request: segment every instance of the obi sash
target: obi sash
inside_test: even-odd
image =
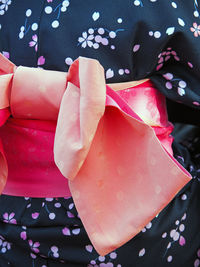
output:
[[[69,188],[80,217],[92,243],[99,254],[104,255],[121,246],[140,232],[144,226],[158,214],[173,198],[176,194],[191,178],[190,174],[173,158],[171,147],[172,139],[169,134],[173,127],[167,120],[167,116],[157,116],[161,113],[165,113],[164,102],[157,103],[158,99],[162,100],[160,93],[149,103],[146,99],[156,94],[156,90],[150,82],[142,85],[143,90],[139,87],[135,92],[130,88],[117,92],[111,89],[105,82],[104,69],[97,60],[80,57],[71,65],[68,73],[25,67],[21,66],[17,67],[1,55],[0,60],[0,125],[4,125],[11,115],[14,119],[56,121],[56,128],[54,142],[54,157],[55,163],[63,176],[69,180]],[[6,183],[8,169],[2,144],[0,150],[0,187],[2,191]],[[128,90],[132,92],[132,101],[125,101]],[[146,113],[146,108],[150,110],[151,116]]]

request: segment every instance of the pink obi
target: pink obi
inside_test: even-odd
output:
[[[170,202],[175,195],[190,179],[190,175],[173,157],[171,146],[172,140],[170,134],[173,128],[167,119],[164,97],[156,90],[151,82],[147,81],[139,85],[116,92],[105,84],[104,71],[98,61],[81,57],[72,64],[68,73],[23,67],[17,67],[1,55],[0,60],[0,126],[0,137],[2,141],[0,160],[0,185],[2,193],[19,196],[40,197],[64,197],[72,195],[76,207],[90,239],[99,254],[104,255],[124,244],[133,237]]]

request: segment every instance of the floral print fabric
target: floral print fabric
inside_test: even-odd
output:
[[[0,199],[0,266],[22,266],[49,267],[65,266],[74,267],[78,266],[97,267],[115,267],[148,266],[172,266],[197,267],[200,263],[200,233],[199,229],[200,213],[196,212],[198,210],[200,198],[200,188],[199,177],[195,177],[186,187],[182,189],[171,203],[159,214],[150,222],[144,228],[136,237],[120,248],[103,257],[98,255],[91,244],[89,240],[75,208],[72,198],[28,198],[8,196],[2,195]],[[184,159],[179,154],[178,158]],[[195,166],[189,165],[194,170]]]
[[[120,82],[150,78],[158,89],[169,99],[168,103],[170,120],[199,124],[199,113],[200,103],[199,82],[200,53],[198,48],[200,44],[200,27],[199,0],[170,0],[166,1],[156,0],[100,0],[65,0],[61,1],[55,0],[0,0],[0,51],[17,65],[22,65],[53,70],[66,71],[75,59],[82,56],[98,59],[104,68],[107,83]],[[190,142],[190,147],[181,146],[174,143],[174,152],[176,157],[182,165],[190,171],[194,178],[155,219],[147,224],[140,234],[119,249],[104,257],[99,256],[91,245],[75,209],[72,199],[60,199],[25,198],[9,196],[0,196],[0,266],[35,266],[39,267],[52,266],[126,267],[139,266],[173,266],[196,267],[200,266],[200,218],[199,205],[200,199],[199,168],[199,149],[198,142]]]

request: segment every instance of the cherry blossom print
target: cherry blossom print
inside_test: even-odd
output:
[[[124,29],[118,29],[115,31],[111,30],[110,32],[108,29],[99,27],[101,28],[90,28],[86,31],[83,32],[81,37],[78,38],[78,47],[80,44],[82,48],[86,48],[87,47],[97,49],[101,46],[100,45],[106,46],[109,45],[111,40],[116,38],[118,32],[124,31]],[[111,43],[111,49],[115,49],[115,45],[114,47]]]
[[[93,246],[91,245],[86,245],[85,248],[87,251],[91,253],[93,250]]]
[[[39,253],[39,249],[38,248],[40,247],[40,243],[38,242],[33,242],[32,240],[28,240],[28,243],[32,251],[36,253]]]
[[[13,244],[7,241],[6,240],[4,237],[0,235],[0,255],[2,253],[3,254],[7,252],[7,251],[11,249],[11,245]]]
[[[92,40],[94,39],[94,35],[92,34],[88,34],[87,32],[83,32],[82,35],[82,37],[79,37],[78,41],[80,41],[78,42],[82,44],[80,45],[84,48],[87,46],[92,47],[93,45],[93,44]]]
[[[178,24],[183,27],[185,26],[185,23],[183,19],[182,18],[178,18]]]
[[[4,221],[3,219],[3,221],[7,223],[13,224],[17,224],[16,219],[14,219],[15,213],[13,212],[9,214],[7,212],[3,214]]]
[[[67,211],[67,214],[69,218],[74,218],[75,217],[74,214],[69,211]]]
[[[168,60],[172,58],[176,61],[180,61],[180,57],[177,55],[176,51],[172,50],[171,46],[170,48],[169,46],[166,50],[161,52],[158,56],[158,61],[156,69],[157,71],[161,69],[163,67],[164,63],[168,61]]]
[[[186,213],[184,213],[180,220],[176,220],[175,223],[175,228],[171,229],[169,233],[165,232],[162,234],[162,238],[165,239],[167,239],[168,237],[169,241],[165,252],[165,256],[167,256],[167,261],[170,262],[173,260],[173,256],[171,255],[167,255],[171,247],[178,242],[178,243],[181,247],[185,246],[186,242],[186,240],[184,236],[183,237],[183,233],[185,230],[185,226],[184,222],[186,219]]]
[[[100,15],[100,13],[98,12],[94,12],[92,15],[92,19],[95,21],[97,21],[99,19]]]
[[[23,25],[20,26],[20,31],[18,35],[19,39],[23,39],[25,35],[30,31],[28,30],[32,30],[33,32],[38,30],[38,23],[34,22],[33,21],[31,25],[29,21],[32,14],[32,10],[30,8],[26,10],[25,14],[26,18],[25,16],[25,21]]]
[[[119,76],[120,75],[123,75],[130,74],[130,70],[126,68],[127,69],[122,69],[121,67],[118,71]]]
[[[200,247],[197,251],[196,255],[197,257],[194,262],[194,267],[199,267],[200,265]]]
[[[33,219],[37,219],[39,216],[39,212],[33,212],[35,213],[31,213],[33,214],[31,215]]]
[[[134,0],[134,5],[137,6],[143,7],[143,2],[140,0]]]
[[[70,4],[70,1],[68,0],[63,0],[62,2],[58,4],[55,8],[51,8],[53,7],[49,5],[44,8],[44,12],[48,15],[52,13],[52,14],[56,15],[54,17],[54,19],[51,23],[52,28],[56,29],[57,28],[59,27],[60,23],[60,17],[62,13],[66,12]],[[48,3],[52,2],[53,1],[48,1]]]
[[[199,25],[195,22],[194,22],[192,27],[190,29],[191,33],[192,31],[195,37],[196,37],[200,36],[200,25]]]
[[[142,230],[142,232],[146,232],[148,230],[152,228],[152,222],[149,222]]]
[[[167,27],[166,34],[168,35],[172,35],[175,31],[175,27],[169,27],[168,29]]]
[[[116,251],[114,251],[105,256],[99,256],[94,259],[92,259],[88,265],[88,267],[113,267],[115,266],[112,261],[117,259],[117,255],[118,256]],[[89,245],[85,246],[86,251],[90,253],[94,252],[93,251],[93,247],[92,245]],[[121,265],[119,264],[116,266],[120,267]]]
[[[45,64],[45,57],[44,56],[40,56],[37,61],[37,65],[40,66]]]
[[[65,63],[69,66],[73,63],[73,59],[71,57],[67,57],[66,59],[65,57]]]
[[[20,234],[21,239],[26,240],[27,239],[27,235],[26,231],[22,231]]]
[[[134,0],[133,2],[135,6],[140,7],[144,7],[143,1],[141,0]],[[158,0],[148,0],[151,2],[155,2]]]
[[[36,34],[32,36],[32,41],[29,42],[29,46],[32,47],[34,47],[36,52],[37,52],[38,46],[38,37]]]
[[[59,256],[58,250],[59,252],[59,250],[57,246],[52,246],[50,252],[50,253],[54,258],[58,258]]]
[[[199,9],[198,5],[198,1],[196,0],[194,0],[194,5],[195,11],[193,13],[194,17],[199,17],[199,14],[198,7]]]
[[[11,0],[1,0],[0,3],[0,15],[4,15],[6,11],[8,11],[9,4],[10,6],[12,2]]]
[[[161,37],[161,32],[159,31],[154,31],[156,32],[150,31],[149,32],[149,36],[151,36],[157,39]]]
[[[198,52],[200,31],[199,0],[156,0],[134,0],[120,1],[120,7],[112,0],[91,1],[51,0],[20,1],[6,0],[0,0],[0,48],[4,55],[18,66],[26,66],[66,72],[79,56],[94,58],[103,66],[107,83],[118,83],[149,78],[156,88],[160,92],[173,102],[176,108],[172,109],[172,115],[179,111],[174,101],[177,101],[184,111],[181,115],[181,120],[189,119],[195,120],[181,103],[185,104],[198,113],[200,106],[199,80],[200,56]],[[199,142],[194,143],[195,138],[190,141],[187,136],[181,145],[185,150],[180,149],[175,136],[173,147],[174,157],[192,173],[192,179],[183,190],[176,195],[173,201],[150,222],[146,225],[139,234],[118,249],[103,256],[99,255],[89,240],[72,198],[66,191],[65,197],[55,197],[51,194],[47,197],[17,197],[2,195],[0,199],[0,265],[12,265],[20,266],[45,267],[49,264],[57,265],[99,267],[154,266],[178,266],[179,262],[188,262],[188,266],[200,267],[200,251],[198,235],[199,231],[199,184],[200,180],[199,151]],[[53,137],[48,140],[48,135],[44,134],[45,138],[41,137],[39,149],[45,166],[50,166],[44,174],[53,178],[57,168],[54,163],[52,150],[49,158],[43,154],[47,147],[53,148],[54,131],[49,134]],[[36,155],[33,161],[27,155],[28,165],[32,178],[32,168],[34,161],[39,162],[41,158],[37,157],[35,148],[30,147],[29,153]],[[18,155],[23,155],[15,149],[10,159],[14,159],[14,165],[18,167]],[[35,140],[37,136],[37,129],[30,130],[31,139],[28,136],[22,140]],[[6,144],[8,136],[4,135],[2,139],[4,149],[7,153]],[[0,128],[0,138],[7,126]],[[160,192],[159,186],[154,185],[155,192]],[[121,200],[121,192],[117,192],[117,197]],[[99,213],[99,221],[105,219]],[[29,131],[20,127],[25,134]],[[80,192],[76,191],[75,196],[79,196]],[[149,164],[155,164],[154,158]],[[123,219],[124,210],[120,210]],[[145,186],[141,181],[139,187]],[[8,126],[12,126],[10,119]],[[194,158],[196,165],[192,164]]]
[[[165,78],[167,80],[165,84],[166,89],[170,90],[174,87],[177,88],[177,93],[181,96],[185,95],[186,91],[185,93],[185,88],[187,87],[187,83],[183,80],[177,79],[175,79],[172,73],[166,73],[162,75],[164,79]]]
[[[110,67],[107,71],[106,69],[106,79],[112,78],[114,76],[114,72]]]
[[[66,227],[62,229],[62,231],[63,235],[70,236],[71,234],[71,233],[68,227]]]
[[[144,256],[146,251],[145,252],[145,248],[144,248],[140,250],[139,253],[139,257],[143,257]]]
[[[2,51],[2,53],[8,60],[10,57],[10,53],[6,51]]]
[[[134,53],[138,51],[139,51],[140,47],[140,44],[135,44],[133,47],[133,51]]]

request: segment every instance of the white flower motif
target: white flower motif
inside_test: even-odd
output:
[[[1,3],[2,1],[2,6],[1,4],[0,9],[5,9],[6,12],[8,9],[8,5],[10,5],[12,1],[10,0],[2,0]]]
[[[93,46],[93,44],[92,40],[94,39],[94,35],[92,34],[88,35],[87,32],[83,32],[82,35],[83,36],[78,38],[78,42],[82,44],[80,45],[84,48],[86,48],[87,44],[90,48],[91,47]]]

